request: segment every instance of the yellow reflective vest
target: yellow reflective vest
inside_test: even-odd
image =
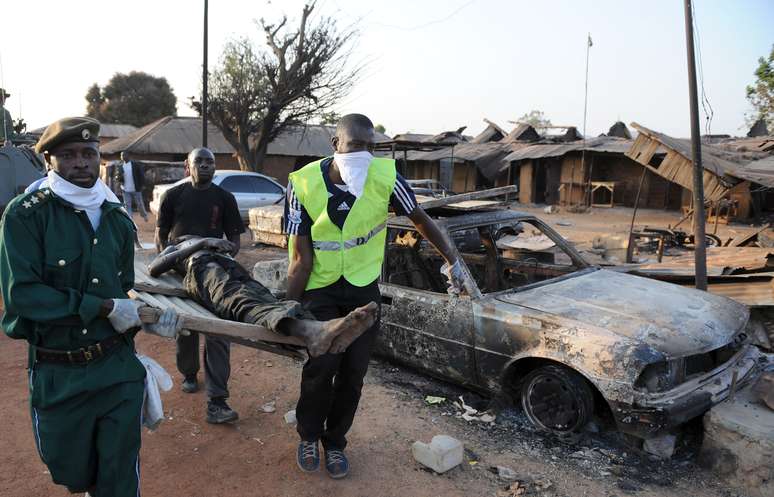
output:
[[[321,288],[333,284],[342,276],[351,284],[361,287],[368,285],[379,277],[383,261],[389,201],[396,182],[395,160],[375,157],[370,163],[363,193],[355,202],[348,214],[342,230],[330,220],[327,209],[328,195],[320,165],[322,160],[311,163],[288,176],[294,193],[312,220],[311,235],[314,252],[313,268],[305,290]],[[293,260],[294,244],[292,236],[289,245],[289,257]]]

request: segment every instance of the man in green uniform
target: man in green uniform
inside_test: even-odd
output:
[[[134,354],[133,334],[141,325],[137,310],[140,305],[126,297],[134,282],[133,261],[134,225],[106,185],[99,178],[98,122],[88,118],[66,118],[49,125],[36,146],[37,153],[45,153],[51,168],[48,177],[48,187],[19,196],[8,205],[0,224],[0,291],[5,307],[1,325],[8,336],[29,341],[29,378],[32,422],[36,446],[55,483],[64,485],[72,492],[88,492],[97,497],[139,496],[139,457],[145,370]],[[166,310],[164,323],[147,326],[151,331],[172,336],[178,331],[177,316]]]

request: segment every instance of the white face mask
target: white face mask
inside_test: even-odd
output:
[[[119,203],[118,199],[102,180],[98,179],[92,187],[88,188],[80,187],[66,180],[60,176],[54,171],[50,170],[48,174],[48,186],[55,194],[71,204],[78,209],[84,210],[87,214],[94,229],[98,228],[101,215],[101,206],[104,201]]]
[[[334,160],[338,168],[342,178],[350,191],[357,199],[362,195],[368,172],[368,168],[373,158],[372,154],[367,151],[358,151],[360,152],[343,153],[345,154],[334,153]]]

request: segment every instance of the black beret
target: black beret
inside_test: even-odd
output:
[[[99,142],[99,134],[100,124],[96,119],[85,117],[70,117],[58,120],[47,127],[36,144],[35,151],[38,153],[48,152],[60,144],[72,142]]]

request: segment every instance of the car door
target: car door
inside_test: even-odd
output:
[[[278,184],[268,178],[256,176],[258,177],[254,177],[254,186],[257,194],[256,198],[257,206],[271,205],[279,202],[284,194],[284,189]]]
[[[388,284],[379,284],[382,295],[381,333],[376,345],[376,353],[443,379],[465,384],[473,384],[475,380],[474,349],[474,331],[471,300],[466,296],[460,297]]]
[[[240,215],[245,222],[249,216],[248,212],[250,208],[255,206],[257,196],[252,175],[229,175],[222,180],[219,186],[233,194],[237,202]]]

